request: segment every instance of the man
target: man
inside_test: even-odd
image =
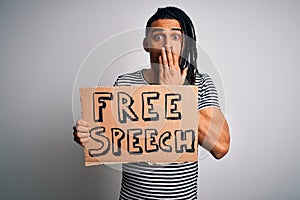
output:
[[[145,36],[143,43],[144,48],[150,55],[151,66],[150,68],[119,76],[115,83],[116,86],[127,85],[144,85],[148,84],[171,85],[178,85],[189,84],[198,86],[198,113],[199,117],[198,128],[198,142],[201,146],[209,151],[217,159],[221,158],[229,151],[230,138],[228,126],[226,121],[219,107],[217,93],[211,78],[206,74],[197,72],[197,60],[196,39],[194,27],[189,17],[180,9],[173,7],[166,7],[160,9],[147,21]],[[133,163],[123,164],[122,177],[122,185],[119,199],[197,199],[198,162],[186,162],[182,163],[163,164]],[[83,147],[90,140],[88,123],[80,119],[76,124],[74,134],[74,140]]]

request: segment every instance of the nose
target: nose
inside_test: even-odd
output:
[[[165,41],[164,47],[167,47],[171,48],[172,46],[171,37],[167,37],[166,36]]]

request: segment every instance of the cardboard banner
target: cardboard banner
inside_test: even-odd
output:
[[[85,88],[80,88],[80,95],[82,107],[82,119],[91,123],[90,135],[91,139],[85,148],[85,165],[88,166],[106,163],[141,162],[164,163],[170,163],[192,161],[197,161],[198,133],[198,116],[197,105],[198,93],[197,86],[182,86],[150,85],[145,85],[141,86],[127,86],[107,87]]]

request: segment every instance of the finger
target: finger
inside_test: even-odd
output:
[[[185,79],[187,75],[188,67],[185,67],[182,72],[182,78],[184,78]]]
[[[74,138],[74,141],[80,145],[83,146],[81,143],[80,138]]]
[[[90,127],[80,126],[76,126],[77,133],[78,132],[88,133],[90,129],[88,128]]]
[[[92,139],[90,138],[82,138],[84,139],[80,139],[80,144],[81,146],[85,147],[87,143]]]
[[[76,125],[79,126],[83,126],[88,127],[90,124],[87,122],[81,119],[79,119],[78,121],[77,119]]]
[[[159,59],[159,64],[162,65],[162,56],[160,54]]]
[[[160,70],[159,75],[160,77],[164,77],[166,72],[165,68],[166,70],[165,66],[164,68],[162,61],[163,63],[162,58],[162,57],[160,54],[159,59],[159,72]]]
[[[173,53],[173,48],[171,48],[172,55],[173,59],[173,63],[174,67],[176,70],[176,71],[180,72],[179,61],[179,57],[174,51]]]
[[[91,139],[89,138],[81,138],[80,140],[81,144],[85,144]]]
[[[78,138],[76,138],[73,140],[83,147],[85,147],[86,143],[88,143],[90,139],[91,138],[86,138],[82,139]]]
[[[78,133],[74,134],[74,137],[77,138],[81,139],[82,138],[89,138],[89,133],[84,133],[76,132]]]
[[[162,71],[163,73],[161,74],[164,78],[170,74],[170,69],[167,58],[166,51],[165,47],[162,47],[162,56],[161,54],[162,61],[162,65],[163,71]]]
[[[168,67],[168,62],[165,48],[163,46],[161,50],[162,59],[162,63],[164,67]]]
[[[166,51],[167,59],[169,67],[172,67],[174,65],[173,61],[173,57],[171,49],[169,46],[167,46],[165,47]]]

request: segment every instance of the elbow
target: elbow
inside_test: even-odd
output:
[[[230,144],[230,133],[228,125],[225,119],[225,123],[223,127],[222,136],[218,141],[214,147],[212,152],[211,152],[214,157],[214,158],[218,160],[222,158],[229,152]]]
[[[229,151],[229,144],[227,145],[220,145],[212,150],[211,153],[215,159],[219,160],[220,159],[224,157]]]
[[[211,152],[211,154],[212,154],[214,158],[218,160],[222,158],[229,152],[230,146],[230,139],[229,134],[227,140],[221,143],[218,142],[214,147]]]

